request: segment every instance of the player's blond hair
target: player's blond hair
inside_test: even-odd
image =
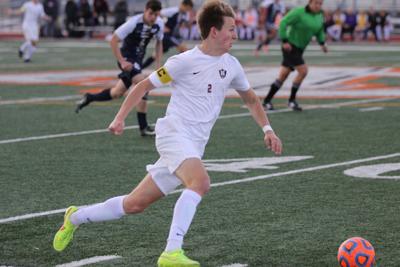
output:
[[[198,13],[197,20],[198,26],[200,30],[200,35],[203,40],[207,38],[209,34],[212,27],[214,27],[220,31],[224,23],[224,17],[230,17],[235,18],[235,13],[230,5],[220,0],[210,0],[206,1]]]

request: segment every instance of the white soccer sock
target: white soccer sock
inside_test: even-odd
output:
[[[23,52],[25,52],[26,49],[30,43],[29,41],[25,41],[20,47],[19,50]]]
[[[180,197],[176,202],[174,210],[173,217],[167,242],[166,251],[171,251],[182,248],[183,240],[184,236],[188,230],[195,214],[197,206],[200,202],[202,198],[199,194],[189,189],[185,189],[182,193]]]
[[[78,210],[71,215],[70,219],[73,224],[77,226],[81,224],[93,222],[99,222],[104,221],[115,220],[120,218],[126,214],[123,208],[123,199],[125,198],[125,194],[124,196],[120,196],[108,199],[105,202],[78,209]]]
[[[28,60],[31,59],[32,55],[36,50],[36,46],[35,48],[31,43],[29,43],[26,48],[26,49],[24,53],[24,60]]]

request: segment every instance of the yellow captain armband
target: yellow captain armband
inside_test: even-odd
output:
[[[159,68],[156,72],[160,81],[162,82],[160,83],[166,84],[172,81],[172,78],[171,77],[165,68],[166,67],[163,67]]]

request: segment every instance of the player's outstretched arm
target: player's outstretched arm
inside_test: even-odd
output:
[[[257,123],[263,130],[265,134],[264,137],[264,142],[267,148],[273,151],[276,155],[280,155],[282,152],[282,145],[281,141],[274,131],[273,131],[267,116],[264,110],[258,97],[255,93],[253,89],[250,89],[246,91],[237,91],[250,111],[254,119]]]
[[[110,132],[116,135],[121,135],[123,132],[125,123],[125,119],[128,115],[131,110],[137,105],[145,94],[147,92],[155,88],[148,78],[146,78],[131,89],[128,94],[121,106],[113,121],[111,123],[108,128]]]

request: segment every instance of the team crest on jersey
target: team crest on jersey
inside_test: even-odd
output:
[[[224,69],[220,69],[219,72],[220,77],[223,79],[226,77],[227,71]]]

